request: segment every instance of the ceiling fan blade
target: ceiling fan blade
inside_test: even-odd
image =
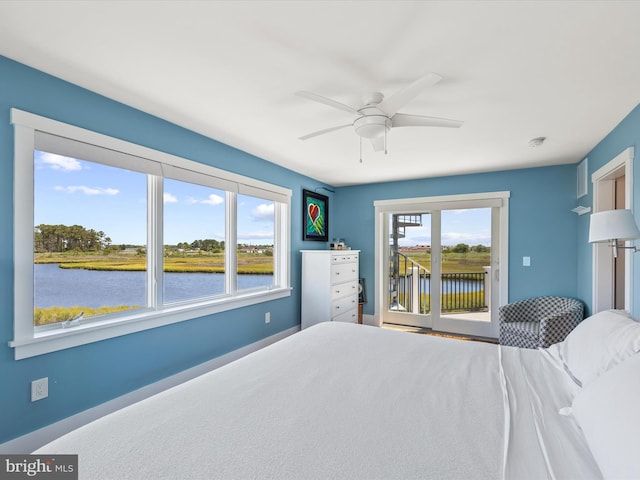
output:
[[[439,75],[434,73],[428,73],[394,94],[384,99],[378,106],[382,110],[388,115],[392,116],[401,108],[414,98],[425,89],[438,83],[443,78]]]
[[[420,126],[435,127],[440,127],[457,128],[461,127],[463,123],[462,121],[425,116],[397,113],[392,118],[392,127]]]
[[[383,135],[377,137],[371,138],[371,141],[374,151],[381,151],[385,150],[385,139]]]
[[[353,114],[360,114],[357,110],[347,105],[325,97],[319,95],[311,92],[303,91],[298,91],[295,95],[308,99],[330,106]]]
[[[301,140],[304,140],[340,129],[352,126],[354,124],[350,123],[344,125],[336,126],[325,129],[308,134],[298,138]]]

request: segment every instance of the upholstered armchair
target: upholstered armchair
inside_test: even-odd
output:
[[[582,302],[572,298],[553,296],[542,296],[523,300],[499,307],[499,341],[501,345],[513,346],[527,348],[545,348],[555,343],[561,342],[583,319],[584,309]]]

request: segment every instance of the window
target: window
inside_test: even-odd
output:
[[[166,303],[187,301],[199,298],[224,294],[225,290],[225,195],[224,191],[206,186],[165,178],[163,199],[164,211],[164,287],[163,298]]]
[[[242,256],[242,261],[238,260],[237,271],[237,287],[238,291],[259,288],[273,288],[274,277],[268,273],[274,271],[274,252],[273,248],[275,229],[275,219],[274,214],[275,202],[247,195],[238,195],[237,213],[239,257]]]
[[[16,359],[32,356],[290,295],[289,276],[289,216],[291,191],[289,190],[14,109],[11,115],[15,130],[14,278],[15,290],[14,346]]]
[[[102,315],[148,307],[146,292],[146,240],[147,184],[146,175],[138,172],[73,158],[35,149],[34,155],[34,250],[34,326],[49,330],[55,327],[70,325],[73,317],[75,323]]]
[[[577,191],[576,198],[580,198],[588,194],[588,158],[585,158],[578,164],[577,169]]]

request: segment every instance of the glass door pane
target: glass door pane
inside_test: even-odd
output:
[[[491,323],[491,285],[492,245],[492,208],[473,208],[471,209],[443,210],[441,214],[441,282],[440,311],[436,324],[437,328],[446,331],[489,336]]]
[[[394,213],[389,215],[389,260],[388,265],[389,285],[388,314],[385,321],[406,325],[419,326],[431,328],[431,319],[429,315],[431,311],[431,215],[427,213],[417,214]]]

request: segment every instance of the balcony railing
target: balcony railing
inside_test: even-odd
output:
[[[390,258],[390,293],[389,304],[391,310],[427,314],[431,312],[431,274],[426,268],[401,253],[397,253]],[[441,273],[441,293],[440,297],[441,309],[442,313],[488,311],[490,307],[490,298],[489,267],[485,267],[485,272]]]

